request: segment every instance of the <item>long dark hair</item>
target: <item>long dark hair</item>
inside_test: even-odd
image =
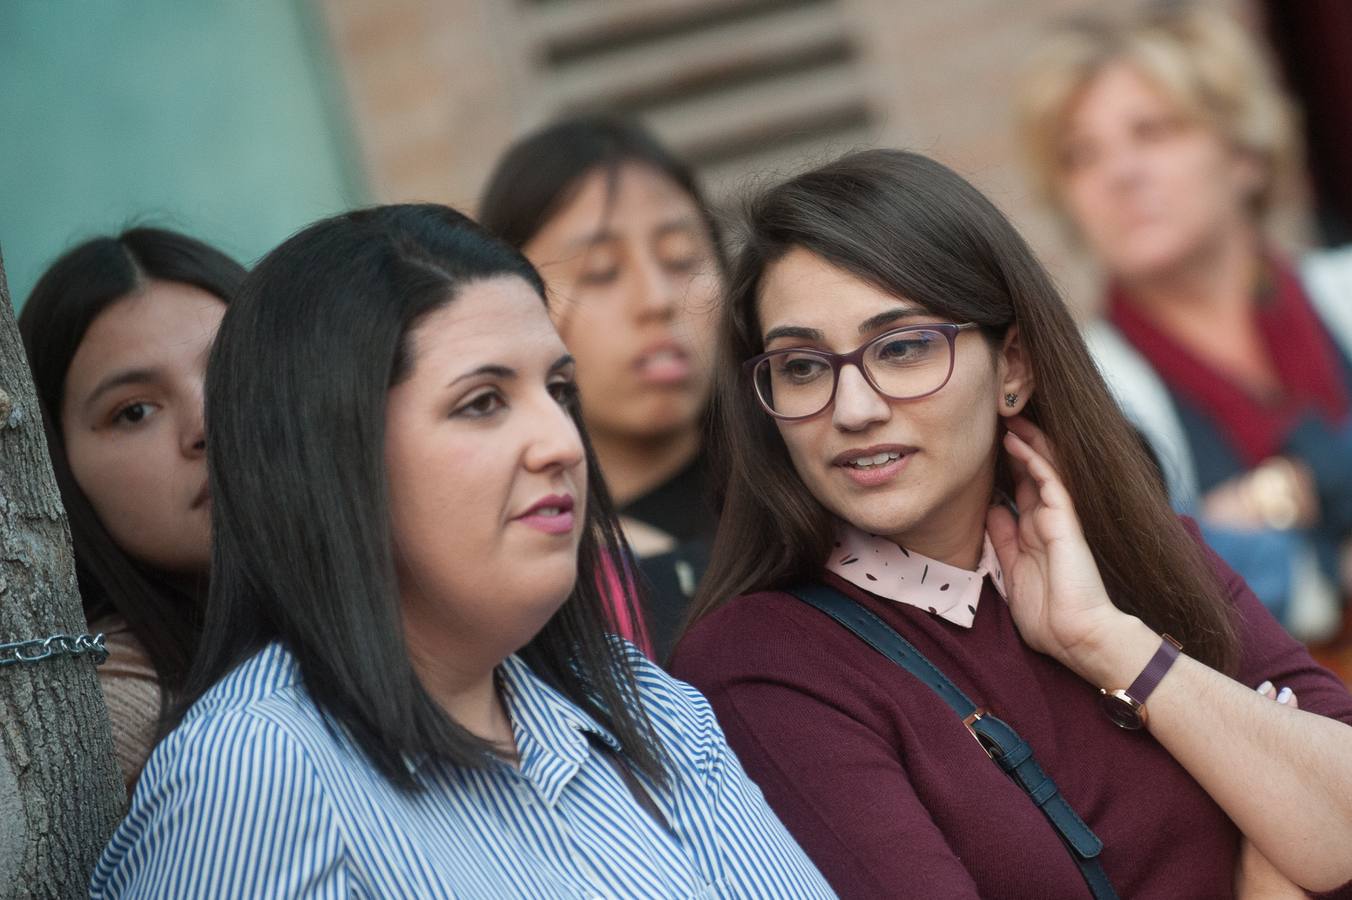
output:
[[[1116,605],[1180,639],[1193,656],[1225,672],[1234,667],[1238,641],[1225,598],[1198,545],[1171,510],[1156,471],[1107,390],[1069,312],[1034,255],[1003,215],[977,190],[951,170],[923,156],[891,149],[855,153],[772,188],[748,204],[746,242],[735,264],[721,330],[715,392],[714,469],[725,477],[725,501],[713,555],[692,607],[692,622],[739,595],[818,577],[831,545],[832,519],[797,476],[777,428],[759,407],[739,363],[763,350],[756,304],[765,270],[793,248],[801,248],[897,297],[904,297],[947,319],[977,322],[992,341],[1017,324],[1037,383],[1024,414],[1047,433],[1105,584]],[[997,481],[1009,488],[1007,472],[997,472]]]
[[[272,640],[281,641],[296,658],[306,688],[327,719],[346,729],[371,762],[396,785],[413,786],[404,755],[431,754],[463,766],[483,766],[492,746],[452,721],[433,701],[416,675],[403,637],[391,536],[384,442],[388,391],[411,370],[410,334],[425,315],[451,302],[468,282],[504,275],[520,277],[544,298],[543,283],[523,256],[450,208],[430,204],[386,206],[346,213],[314,224],[284,242],[258,264],[221,326],[208,369],[206,396],[208,456],[213,508],[213,571],[202,647],[178,715],[233,668]],[[618,737],[629,759],[659,782],[663,780],[660,746],[641,705],[631,665],[613,637],[600,579],[606,561],[626,558],[606,491],[584,432],[590,486],[575,589],[562,607],[519,654],[532,669]]]
[[[692,199],[708,232],[721,269],[726,269],[727,261],[719,223],[706,200],[693,171],[635,119],[603,114],[563,118],[518,140],[502,156],[489,179],[479,206],[479,220],[489,231],[520,250],[572,200],[587,174],[604,170],[612,197],[622,164],[632,162],[647,165],[669,179]]]
[[[228,305],[244,281],[246,269],[218,250],[185,235],[157,228],[137,227],[115,236],[91,239],[66,252],[42,275],[24,305],[18,323],[37,391],[55,475],[71,529],[78,582],[86,617],[91,621],[113,612],[122,617],[153,665],[166,698],[181,688],[197,645],[206,578],[200,591],[188,591],[152,568],[133,560],[113,541],[70,471],[60,417],[68,368],[93,320],[109,306],[141,289],[149,279],[187,284],[208,292]]]

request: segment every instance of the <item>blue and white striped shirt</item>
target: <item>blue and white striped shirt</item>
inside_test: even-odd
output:
[[[640,807],[611,762],[586,739],[587,732],[618,750],[613,737],[513,656],[501,668],[520,758],[520,769],[502,761],[479,771],[428,759],[415,769],[420,792],[403,792],[389,783],[347,737],[334,736],[306,691],[293,656],[275,643],[247,661],[208,692],[154,752],[140,779],[129,813],[107,846],[92,878],[91,897],[565,898],[834,897],[820,873],[788,834],[742,769],[702,695],[633,652],[644,704],[672,762],[670,786],[658,790],[636,771],[670,828]]]

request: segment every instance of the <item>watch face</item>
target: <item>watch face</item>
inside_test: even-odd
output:
[[[1101,705],[1106,715],[1119,727],[1130,730],[1140,729],[1143,725],[1142,706],[1121,689],[1113,692],[1102,691]]]

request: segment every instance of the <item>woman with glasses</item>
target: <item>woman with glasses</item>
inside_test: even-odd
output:
[[[705,700],[613,635],[614,617],[601,587],[600,566],[623,546],[576,409],[575,363],[550,323],[540,276],[520,254],[445,206],[403,204],[343,214],[304,229],[262,260],[224,319],[207,374],[208,457],[213,503],[212,581],[201,650],[175,727],[150,757],[126,819],[113,836],[93,876],[93,897],[371,898],[830,897],[826,883],[775,817],[728,747]]]
[[[1352,698],[1332,674],[1320,668],[1171,510],[1157,472],[1107,391],[1064,304],[1020,237],[991,204],[956,174],[923,157],[894,150],[858,153],[773,187],[749,206],[746,244],[734,265],[716,376],[718,471],[726,474],[725,506],[714,554],[672,669],[706,693],[735,749],[780,816],[842,897],[1222,897],[1256,888],[1260,863],[1308,889],[1329,890],[1352,878]],[[1267,680],[1285,687],[1275,704],[1251,687]],[[1236,881],[1242,837],[1256,848]]]

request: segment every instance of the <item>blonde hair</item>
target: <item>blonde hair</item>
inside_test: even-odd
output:
[[[1125,15],[1114,12],[1076,18],[1055,29],[1034,53],[1023,74],[1017,95],[1016,110],[1020,143],[1038,190],[1052,208],[1064,214],[1059,202],[1060,141],[1068,112],[1085,87],[1107,67],[1116,63],[1128,63],[1172,100],[1185,116],[1213,130],[1234,147],[1260,161],[1266,177],[1251,203],[1256,219],[1271,211],[1273,199],[1298,180],[1303,150],[1297,132],[1297,110],[1280,88],[1263,52],[1240,23],[1216,8],[1197,3],[1152,3]]]

